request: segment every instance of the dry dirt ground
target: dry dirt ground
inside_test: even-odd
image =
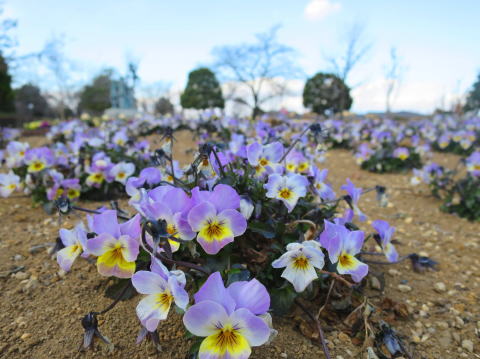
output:
[[[55,240],[59,225],[56,217],[47,215],[42,209],[33,207],[30,198],[20,196],[0,200],[0,324],[0,357],[33,359],[62,358],[185,358],[190,343],[183,338],[184,332],[179,316],[174,314],[158,328],[163,349],[159,354],[148,344],[135,345],[138,326],[135,309],[139,296],[123,302],[102,318],[100,329],[116,345],[113,353],[106,352],[105,347],[98,345],[95,350],[84,353],[78,353],[83,331],[79,321],[85,313],[106,307],[111,301],[102,295],[108,281],[98,275],[95,267],[84,260],[78,260],[66,276],[60,275],[55,261],[50,258],[46,249],[34,247]],[[402,254],[415,252],[427,255],[440,263],[438,272],[415,273],[408,262],[386,267],[373,265],[371,270],[385,272],[386,285],[383,296],[405,304],[410,314],[407,319],[397,319],[392,323],[408,345],[415,358],[480,358],[480,345],[478,334],[480,327],[480,225],[439,211],[439,202],[430,195],[426,187],[410,188],[408,174],[380,175],[364,172],[356,165],[350,152],[342,150],[330,150],[325,165],[330,170],[329,179],[337,191],[347,177],[365,189],[378,184],[388,188],[391,203],[385,208],[379,208],[373,192],[365,195],[360,206],[371,219],[385,219],[397,228],[398,251]],[[253,350],[251,358],[324,358],[323,354],[318,344],[303,336],[292,318],[273,317],[273,323],[279,334],[271,344]],[[338,327],[327,327],[326,334],[333,358],[365,358],[365,353]],[[442,155],[435,159],[446,165],[453,165],[458,158]],[[181,134],[178,144],[191,143],[190,135]],[[44,142],[43,138],[31,138],[30,142],[37,144]],[[99,203],[82,203],[85,207],[96,208]],[[15,274],[8,273],[15,268],[20,270]],[[379,299],[372,299],[372,304],[379,303]],[[323,303],[314,304],[317,308]]]

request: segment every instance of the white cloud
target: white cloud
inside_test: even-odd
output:
[[[304,13],[306,18],[310,20],[318,20],[322,19],[331,14],[341,9],[340,3],[329,0],[310,0],[310,1],[305,8]]]

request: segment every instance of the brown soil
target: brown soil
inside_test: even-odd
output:
[[[19,196],[0,200],[0,300],[2,304],[0,315],[0,357],[37,359],[56,358],[185,358],[190,344],[183,336],[184,332],[179,315],[174,314],[158,328],[163,351],[158,353],[148,344],[135,345],[135,340],[139,327],[135,312],[139,296],[121,303],[102,318],[100,329],[115,345],[114,353],[108,353],[104,346],[98,345],[93,352],[77,353],[83,331],[79,320],[89,311],[102,309],[111,302],[102,295],[108,281],[98,275],[94,266],[83,260],[78,260],[66,276],[59,275],[57,263],[51,259],[45,247],[32,254],[30,250],[33,246],[54,241],[59,227],[56,217],[49,216],[40,208],[33,208],[30,198]],[[394,327],[404,338],[416,358],[478,358],[480,351],[478,332],[480,328],[480,256],[479,225],[439,211],[439,201],[431,197],[426,187],[410,188],[408,174],[372,174],[360,170],[349,152],[341,150],[331,150],[325,165],[330,169],[329,179],[337,191],[349,176],[355,184],[367,188],[378,184],[387,186],[391,204],[386,208],[379,208],[373,192],[364,196],[361,206],[370,219],[386,219],[397,228],[396,238],[400,243],[397,247],[401,254],[421,252],[440,262],[439,272],[415,273],[408,262],[388,267],[372,266],[373,271],[386,271],[386,287],[383,296],[405,303],[411,315],[406,319],[393,321]],[[252,358],[324,358],[319,346],[301,334],[297,324],[291,319],[274,317],[274,326],[280,333],[271,344],[253,350]],[[365,352],[340,330],[345,326],[339,325],[326,331],[333,358],[363,358]],[[191,142],[191,135],[183,133],[179,136],[177,147]],[[457,157],[442,155],[437,158],[447,165],[455,164]],[[464,340],[470,340],[474,345],[474,354],[461,347]],[[434,285],[443,281],[447,290],[437,292]],[[407,292],[399,291],[399,283],[409,286],[412,290]],[[89,202],[82,205],[93,209],[100,204]],[[13,268],[24,267],[17,274],[8,274]],[[62,225],[73,225],[74,217]],[[28,141],[39,143],[41,139],[29,138]],[[381,299],[372,299],[373,304],[378,304]]]

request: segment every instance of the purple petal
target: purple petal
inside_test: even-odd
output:
[[[264,285],[255,279],[248,281],[241,281],[232,283],[227,289],[227,291],[236,303],[236,309],[241,308],[248,308],[253,314],[260,315],[268,311],[270,304],[270,297]]]
[[[320,236],[320,242],[323,247],[328,251],[330,261],[333,263],[337,262],[337,261],[342,249],[342,235],[346,235],[346,231],[345,227],[332,223],[326,220],[324,220],[325,227],[323,231]]]
[[[363,245],[364,239],[364,232],[362,231],[352,231],[347,234],[347,235],[343,240],[343,249],[348,253],[352,255],[359,253]]]
[[[259,346],[265,343],[268,339],[270,335],[270,330],[268,326],[265,321],[258,317],[254,315],[247,309],[242,308],[235,311],[230,317],[231,322],[237,325],[233,325],[240,327],[240,332],[247,340],[250,346]]]
[[[110,245],[114,245],[116,242],[116,238],[115,238],[111,235],[107,233],[103,233],[87,241],[87,248],[88,252],[92,254],[92,255],[99,256],[103,254],[107,250],[110,248]]]
[[[211,203],[207,202],[202,202],[191,209],[188,215],[188,222],[191,226],[192,230],[197,232],[199,231],[203,221],[207,219],[216,215],[216,209]]]
[[[202,286],[196,294],[194,295],[195,303],[197,303],[208,300],[213,301],[222,305],[229,314],[235,309],[235,303],[233,299],[227,291],[223,283],[222,277],[219,272],[216,272],[211,274],[207,280]]]
[[[148,271],[137,271],[132,277],[132,283],[138,293],[145,294],[154,294],[164,292],[167,287],[167,282],[159,275],[155,273]]]
[[[279,161],[283,155],[284,153],[284,146],[279,142],[274,142],[272,143],[264,146],[263,148],[263,152],[266,158],[270,161],[275,163]]]
[[[173,276],[169,278],[168,283],[175,301],[175,304],[180,308],[184,310],[185,310],[189,302],[189,297],[183,286],[177,281],[176,277]]]
[[[140,236],[141,232],[141,228],[140,224],[141,216],[137,213],[135,216],[128,221],[124,223],[120,224],[120,231],[122,235],[126,235],[130,236],[130,238],[134,239],[138,239]]]
[[[218,184],[214,189],[211,195],[209,200],[216,208],[219,213],[225,209],[235,209],[239,208],[240,204],[240,197],[236,191],[231,187],[227,185],[223,184]]]
[[[111,235],[117,239],[120,235],[120,228],[118,224],[117,216],[117,212],[114,210],[107,210],[102,213],[93,216],[93,221],[92,228],[94,232],[98,234],[107,233]]]
[[[167,203],[172,213],[183,212],[187,210],[191,207],[191,200],[183,190],[179,188],[171,187],[171,190],[166,193],[163,199],[164,203]]]
[[[183,318],[183,322],[188,331],[197,336],[204,337],[214,334],[218,331],[217,325],[225,323],[228,319],[228,316],[223,306],[213,301],[205,300],[192,306],[188,309]]]
[[[136,240],[132,238],[127,235],[123,235],[117,240],[121,242],[123,247],[122,252],[123,257],[124,257],[127,262],[133,262],[137,259],[139,252],[139,242]]]
[[[262,145],[257,142],[251,144],[246,147],[247,157],[249,163],[254,166],[257,165],[261,154],[262,149]]]
[[[247,227],[247,222],[244,216],[239,212],[235,210],[231,209],[226,209],[217,216],[221,220],[225,220],[227,221],[234,234],[234,236],[238,236],[242,235],[245,231]]]

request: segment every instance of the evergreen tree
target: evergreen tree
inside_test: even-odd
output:
[[[8,72],[8,66],[4,58],[0,52],[0,112],[9,113],[14,112],[15,108],[14,103],[14,93],[11,87],[11,77]]]
[[[111,107],[110,89],[111,85],[111,78],[112,74],[111,71],[106,71],[94,78],[92,84],[84,86],[80,93],[80,100],[78,106],[78,112],[87,112],[94,115],[100,115],[107,109]]]
[[[168,98],[162,97],[160,98],[159,98],[155,104],[155,114],[161,115],[172,114],[174,113],[174,107],[173,105]]]
[[[480,110],[480,74],[479,72],[477,79],[467,97],[466,102],[464,108],[465,111],[471,111]]]
[[[15,105],[16,111],[19,116],[26,117],[43,117],[47,116],[51,114],[51,110],[45,97],[41,93],[40,89],[36,86],[31,84],[26,84],[19,88],[15,90]]]
[[[309,108],[314,112],[318,114],[324,114],[328,111],[332,111],[334,114],[350,108],[353,101],[350,95],[350,89],[338,76],[328,73],[318,73],[307,81],[303,93],[303,103],[305,107]]]
[[[200,68],[191,72],[190,72],[185,90],[182,94],[180,99],[181,101],[181,106],[184,108],[205,109],[218,107],[219,108],[224,108],[224,101],[220,85],[214,73],[209,68]]]

